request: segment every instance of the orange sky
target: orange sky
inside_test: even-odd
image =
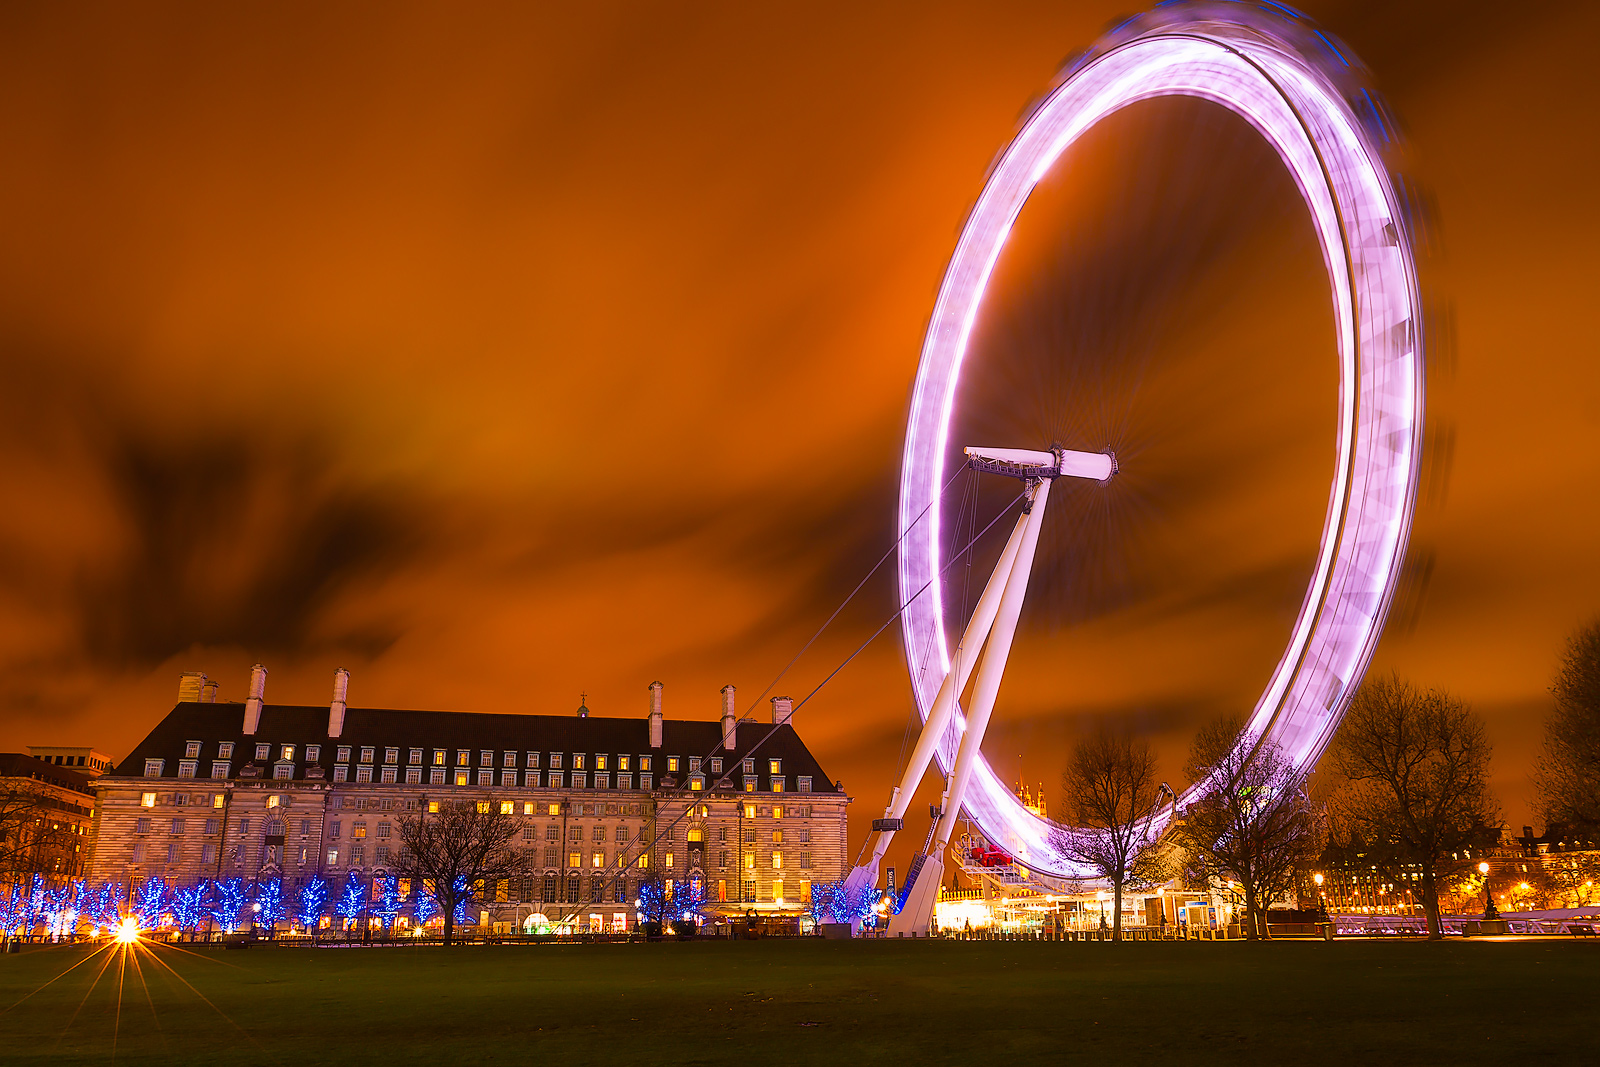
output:
[[[240,699],[252,661],[268,663],[274,700],[325,702],[335,665],[349,667],[355,704],[566,713],[584,692],[597,714],[643,714],[647,683],[660,677],[672,714],[713,717],[724,682],[754,699],[889,543],[900,435],[923,326],[963,214],[1024,105],[1121,7],[1086,3],[815,5],[584,6],[581,15],[389,6],[239,8],[11,5],[0,22],[0,747],[90,743],[120,757],[170,705],[181,670],[205,670]],[[1028,209],[978,340],[999,358],[1075,347],[1110,387],[1125,350],[1157,369],[1083,417],[1137,457],[1104,516],[1066,508],[998,718],[991,757],[1054,791],[1059,752],[1090,717],[1130,716],[1157,738],[1169,774],[1199,719],[1252,697],[1298,598],[1295,576],[1324,497],[1325,303],[1302,219],[1244,137],[1203,116],[1153,112],[1103,132]],[[1309,4],[1312,13],[1365,57],[1405,124],[1415,169],[1438,198],[1437,293],[1453,306],[1453,338],[1429,389],[1451,446],[1417,524],[1430,579],[1383,641],[1377,665],[1456,691],[1489,717],[1507,822],[1528,822],[1526,777],[1563,635],[1600,610],[1593,542],[1600,374],[1592,323],[1596,231],[1592,5],[1549,5],[1510,22],[1502,4]],[[802,711],[801,730],[868,820],[885,799],[909,718],[905,670],[893,628]],[[802,697],[894,608],[892,588],[876,582],[779,687]],[[1094,309],[1064,336],[1051,308]]]

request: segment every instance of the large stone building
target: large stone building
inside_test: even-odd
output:
[[[518,715],[347,708],[347,673],[336,672],[334,698],[327,707],[266,704],[266,668],[256,666],[245,703],[216,702],[215,688],[196,675],[184,676],[180,701],[124,761],[98,780],[92,878],[134,884],[156,875],[177,886],[205,878],[283,879],[287,891],[318,873],[338,884],[353,870],[367,881],[384,875],[399,846],[398,823],[442,802],[484,802],[520,821],[522,846],[534,850],[538,874],[485,888],[479,919],[502,931],[548,925],[613,930],[634,920],[632,904],[641,882],[656,876],[677,886],[699,881],[710,912],[799,915],[816,881],[839,879],[846,869],[846,796],[822,769],[789,723],[791,701],[775,697],[770,721],[735,721],[732,686],[724,688],[722,720],[666,719],[660,682],[650,685],[648,714],[636,719],[575,715]]]

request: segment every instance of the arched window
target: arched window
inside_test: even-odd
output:
[[[540,897],[541,902],[550,903],[556,902],[557,892],[557,875],[553,872],[549,872],[544,875],[542,889],[542,893]]]
[[[703,843],[704,839],[704,832],[702,828],[696,827],[689,830],[688,835],[688,843],[693,846]]]

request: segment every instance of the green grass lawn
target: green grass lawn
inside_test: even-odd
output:
[[[1339,1064],[1535,1062],[1544,1054],[1577,1064],[1600,1052],[1600,1012],[1595,1005],[1600,945],[1567,941],[1180,943],[840,942],[810,940],[506,947],[351,949],[152,950],[176,975],[140,951],[127,960],[107,952],[56,978],[90,953],[82,948],[33,948],[0,960],[0,1065],[122,1062],[128,1064],[606,1064],[737,1064],[748,1067],[819,1063],[1013,1062],[1026,1055],[1047,1063],[1242,1063]]]

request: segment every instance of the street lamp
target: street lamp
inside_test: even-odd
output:
[[[1498,914],[1492,901],[1488,879],[1489,864],[1485,861],[1478,864],[1479,873],[1484,879],[1485,904],[1484,917],[1486,921],[1498,919]]]

